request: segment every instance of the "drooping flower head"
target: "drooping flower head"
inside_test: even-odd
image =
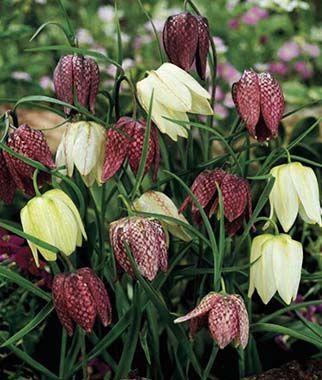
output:
[[[232,91],[233,99],[237,110],[241,118],[246,124],[249,134],[260,142],[277,137],[279,124],[284,111],[284,99],[281,87],[276,79],[269,73],[264,73],[258,74],[251,70],[245,70],[240,80],[233,84]]]
[[[177,66],[170,63],[165,63],[156,70],[150,71],[148,76],[137,83],[137,92],[140,103],[148,114],[152,95],[153,92],[153,100],[151,117],[154,122],[162,133],[168,134],[172,140],[177,141],[178,136],[188,138],[189,121],[187,113],[193,113],[205,115],[212,115],[213,111],[208,101],[210,95],[193,77]],[[187,123],[185,127],[167,119],[167,118]]]
[[[89,108],[94,114],[96,98],[98,91],[100,79],[100,75],[98,65],[93,59],[85,57],[79,54],[67,55],[61,57],[54,71],[54,85],[56,94],[59,100],[63,101],[70,104],[74,104],[74,93],[79,103],[84,107]],[[70,114],[71,110],[69,107],[65,107],[65,113]]]
[[[62,190],[56,189],[48,191],[40,196],[37,196],[30,200],[20,212],[21,221],[24,232],[29,234],[43,241],[52,245],[57,248],[67,256],[74,252],[77,246],[81,246],[82,242],[82,235],[86,240],[86,235],[80,215],[73,201]],[[37,266],[39,267],[38,250],[47,261],[55,261],[57,257],[56,253],[48,250],[28,240],[28,243],[31,249]]]
[[[154,191],[148,191],[143,194],[137,199],[133,203],[133,207],[136,211],[150,213],[158,214],[176,219],[188,225],[188,221],[186,219],[183,215],[179,213],[177,208],[171,199],[162,192]],[[191,241],[191,237],[183,226],[171,220],[161,219],[161,224],[163,225],[164,229],[168,231],[174,236],[185,241]]]
[[[289,235],[285,234],[274,235],[268,234],[263,234],[254,238],[251,248],[251,257],[250,282],[248,296],[251,297],[255,289],[262,300],[266,305],[277,291],[284,302],[288,304],[296,298],[300,281],[303,256],[303,249],[301,243],[292,239]]]
[[[95,180],[100,184],[102,175],[105,143],[106,140],[104,127],[94,122],[80,121],[81,122],[68,123],[56,153],[56,163],[57,167],[65,165],[67,170],[67,175],[72,177],[75,165],[82,177],[85,183],[88,187],[92,186]]]
[[[209,217],[218,210],[219,201],[216,183],[221,191],[222,195],[226,230],[230,235],[234,235],[241,227],[246,214],[250,218],[252,214],[252,210],[250,186],[247,180],[236,175],[228,173],[221,169],[205,170],[197,176],[192,185],[191,189],[201,206],[208,213]],[[178,211],[182,212],[191,202],[193,217],[196,223],[200,223],[201,219],[199,211],[197,207],[188,195]]]
[[[111,322],[112,312],[109,298],[103,282],[98,277],[92,269],[86,267],[78,270],[74,273],[62,273],[55,276],[53,281],[52,292],[54,304],[59,320],[66,329],[69,336],[73,335],[73,322],[79,325],[88,333],[92,332],[97,314],[106,328]]]
[[[307,167],[298,162],[294,162],[277,166],[272,169],[270,173],[275,179],[273,187],[269,196],[271,211],[270,218],[276,215],[284,231],[287,233],[292,226],[298,214],[306,223],[322,225],[318,182],[314,172],[310,167]]]
[[[9,134],[7,144],[9,148],[26,157],[39,162],[48,168],[52,170],[55,166],[48,144],[42,132],[31,128],[27,124],[23,124],[13,132]],[[3,191],[3,199],[7,201],[11,201],[13,197],[14,189],[18,188],[22,191],[30,195],[34,194],[32,180],[35,168],[31,166],[7,152],[3,151],[0,160],[0,182],[6,183]],[[40,185],[50,180],[50,175],[41,171],[38,176],[38,184]],[[7,195],[4,191],[8,191]]]
[[[166,20],[163,31],[163,44],[171,63],[176,65],[186,71],[189,71],[194,61],[195,61],[198,74],[201,79],[205,79],[207,56],[209,49],[209,30],[208,21],[205,17],[195,16],[187,12],[183,12],[176,15],[171,16]]]
[[[137,174],[142,154],[146,127],[146,123],[143,119],[135,120],[128,117],[121,117],[117,122],[114,127],[108,129],[106,138],[105,155],[103,168],[102,181],[105,182],[111,178],[120,168],[127,157],[131,168],[134,173]],[[150,136],[148,144],[148,149],[145,168],[145,173],[148,173],[153,163],[154,167],[153,179],[156,180],[160,159],[160,151],[157,131],[154,125],[151,125]]]
[[[190,320],[192,329],[189,331],[195,333],[199,326],[198,325],[200,320],[206,317],[208,320],[208,328],[213,338],[221,349],[225,348],[231,341],[237,348],[240,344],[244,349],[248,343],[249,329],[249,322],[248,315],[243,299],[238,295],[223,295],[215,292],[211,292],[203,298],[197,307],[184,316],[176,319],[173,323],[179,323]]]
[[[124,242],[127,244],[135,260],[142,275],[152,281],[159,270],[166,271],[168,265],[166,236],[161,224],[156,220],[135,216],[133,217],[123,218],[111,223],[109,232],[111,244],[117,261],[124,271],[133,275],[133,269],[127,254]]]

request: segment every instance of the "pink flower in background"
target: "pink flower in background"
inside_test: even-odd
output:
[[[216,104],[214,107],[214,114],[220,119],[224,119],[228,116],[228,112],[226,108],[221,104]]]
[[[248,25],[256,25],[259,21],[268,17],[269,15],[268,11],[265,10],[257,6],[253,6],[255,7],[250,8],[247,12],[243,14],[241,18],[242,22],[243,22]]]
[[[282,62],[270,62],[268,66],[268,71],[271,73],[281,75],[286,75],[288,72],[288,68],[287,64],[286,64]]]
[[[227,28],[234,29],[238,29],[239,25],[240,24],[238,19],[236,18],[231,19],[229,20],[227,26],[229,27]]]
[[[313,58],[315,58],[319,57],[321,51],[320,50],[319,46],[315,44],[305,43],[302,47],[302,51],[308,55]]]
[[[114,7],[110,5],[106,5],[108,6],[102,6],[98,8],[98,17],[104,22],[109,23],[113,21],[114,20],[115,10],[114,12]]]
[[[79,28],[81,29],[78,29],[76,35],[77,39],[80,44],[91,44],[95,41],[94,40],[92,36],[88,30],[83,28]]]
[[[230,63],[228,62],[224,62],[226,63],[221,63],[217,65],[217,75],[224,80],[229,84],[231,85],[233,82],[238,81],[241,75],[239,71]]]
[[[300,48],[298,44],[296,42],[292,41],[286,41],[278,51],[278,57],[282,60],[288,62],[297,57],[300,55]]]
[[[233,101],[231,92],[229,92],[225,94],[225,98],[223,104],[228,108],[234,108],[235,106],[234,102]]]
[[[215,100],[218,102],[224,100],[225,96],[225,94],[221,87],[220,86],[216,86]],[[209,92],[211,93],[212,90],[210,88]]]
[[[18,80],[31,81],[32,79],[29,73],[21,71],[15,71],[11,73],[11,77],[14,79]]]
[[[225,53],[228,49],[223,40],[223,39],[217,36],[213,36],[213,41],[215,44],[216,48],[216,52],[219,53]]]
[[[47,76],[42,76],[39,81],[39,86],[45,90],[49,90],[54,91],[54,85],[52,80],[51,77]]]
[[[134,40],[132,45],[135,50],[139,50],[142,46],[147,44],[151,42],[153,39],[152,35],[144,35],[142,36],[136,36]]]
[[[308,79],[312,77],[313,75],[313,70],[310,64],[307,63],[303,61],[299,61],[294,64],[294,68],[297,73],[304,79]]]

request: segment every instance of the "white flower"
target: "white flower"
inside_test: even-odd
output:
[[[153,92],[152,119],[155,123],[162,133],[167,133],[175,142],[179,136],[188,137],[187,127],[189,130],[189,124],[185,127],[166,119],[166,118],[189,123],[187,113],[194,113],[212,116],[213,112],[208,101],[210,95],[193,77],[177,66],[170,63],[165,63],[159,67],[159,69],[150,71],[148,76],[137,83],[137,90],[139,101],[147,113],[148,113],[152,94]]]
[[[40,196],[33,197],[21,211],[20,215],[22,225],[24,232],[33,236],[45,242],[54,246],[66,255],[69,255],[74,252],[77,246],[81,246],[82,242],[82,234],[86,240],[86,235],[82,221],[78,211],[75,205],[69,197],[61,190],[57,189],[53,189],[48,191]],[[38,250],[47,261],[55,261],[57,257],[55,253],[33,243],[28,241],[37,266],[39,267]]]
[[[275,182],[269,197],[271,209],[271,213],[270,218],[276,215],[285,232],[289,231],[299,213],[303,220],[308,223],[322,225],[320,208],[318,183],[314,172],[311,168],[303,166],[300,162],[294,162],[274,167],[271,171],[272,176],[275,177]]]
[[[294,240],[288,235],[284,234],[280,234],[275,236],[270,234],[263,234],[255,238],[252,243],[251,250],[251,258],[250,281],[248,296],[251,297],[255,289],[264,303],[267,304],[271,299],[277,290],[282,299],[288,304],[296,298],[297,293],[300,281],[302,263],[303,259],[303,249],[301,243]]]
[[[189,224],[185,217],[179,213],[177,208],[171,199],[161,192],[155,191],[147,191],[137,199],[133,202],[133,208],[137,211],[158,214],[176,219],[184,223]],[[165,230],[167,230],[173,235],[180,239],[186,241],[190,241],[191,237],[182,225],[169,220],[161,219],[161,222]]]
[[[62,139],[56,153],[56,163],[57,167],[65,165],[67,170],[67,175],[71,177],[73,175],[74,167],[75,165],[82,176],[85,183],[88,187],[92,185],[96,179],[97,183],[101,184],[101,178],[103,165],[105,142],[106,140],[104,127],[94,122],[81,121],[74,123],[68,123]]]

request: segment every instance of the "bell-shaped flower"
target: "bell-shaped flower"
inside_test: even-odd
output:
[[[159,270],[166,271],[168,266],[168,253],[167,248],[166,235],[162,227],[161,223],[156,220],[135,216],[133,217],[123,218],[111,223],[109,233],[111,242],[117,263],[122,267],[125,272],[133,275],[133,269],[127,254],[125,243],[127,244],[137,264],[141,274],[149,280],[153,280]]]
[[[82,121],[78,121],[80,122],[68,123],[56,153],[56,163],[57,167],[66,166],[67,176],[72,177],[75,165],[85,182],[88,187],[92,186],[95,180],[100,184],[101,180],[103,166],[105,142],[106,140],[104,127],[94,122]]]
[[[176,319],[173,323],[180,323],[189,320],[191,321],[190,332],[196,333],[196,331],[205,317],[208,319],[208,328],[213,338],[218,345],[220,349],[225,348],[231,341],[236,347],[240,346],[243,348],[247,347],[249,332],[249,320],[247,311],[243,299],[238,295],[223,295],[219,293],[211,292],[203,298],[197,307],[184,316]]]
[[[103,282],[98,277],[92,269],[86,267],[77,270],[75,273],[62,273],[55,276],[53,281],[52,290],[53,301],[59,320],[66,329],[69,336],[73,335],[73,322],[82,327],[86,332],[91,333],[95,322],[96,317],[98,314],[102,322],[105,327],[111,323],[112,312],[110,300]]]
[[[27,124],[23,124],[9,134],[7,144],[13,151],[38,162],[50,169],[56,168],[52,156],[48,144],[42,132],[31,128]],[[0,172],[0,176],[8,175],[8,178],[0,179],[0,181],[8,181],[5,188],[8,189],[7,200],[12,200],[14,183],[16,188],[30,195],[34,195],[32,180],[35,168],[26,163],[3,150],[3,159],[0,160],[2,168]],[[40,172],[38,176],[38,184],[41,185],[45,182],[50,182],[50,175],[44,172]]]
[[[217,169],[213,170],[205,170],[197,176],[192,185],[191,189],[201,206],[208,213],[209,217],[218,210],[219,200],[217,186],[220,188],[222,195],[225,223],[225,227],[228,234],[234,236],[241,227],[246,216],[250,218],[252,214],[251,192],[249,182],[245,179],[233,174],[228,173],[221,169]],[[190,196],[187,196],[179,210],[181,213],[191,202],[193,217],[196,223],[200,223],[201,219],[199,211],[197,207],[192,200]]]
[[[67,256],[74,252],[77,246],[81,246],[82,242],[82,234],[86,240],[86,235],[80,215],[75,205],[65,192],[58,189],[54,189],[48,191],[40,196],[37,196],[30,200],[22,209],[20,215],[22,225],[24,232],[57,248]],[[28,240],[28,243],[31,249],[37,266],[39,265],[38,250],[44,258],[49,261],[55,261],[57,257],[56,253],[42,247]]]
[[[138,120],[134,120],[128,117],[121,117],[117,122],[114,127],[107,130],[104,164],[103,170],[102,181],[105,182],[114,176],[117,171],[119,170],[126,158],[128,158],[130,166],[133,172],[137,174],[143,150],[146,127],[146,122],[142,119]],[[151,125],[145,168],[145,174],[149,171],[153,163],[154,166],[153,180],[156,180],[157,176],[160,159],[160,151],[157,130],[154,125]]]
[[[277,137],[279,124],[284,111],[284,99],[281,87],[277,80],[273,78],[270,73],[263,73],[259,74],[251,70],[245,70],[240,80],[233,84],[232,91],[233,99],[238,112],[241,118],[246,124],[249,134],[261,142],[273,138]]]
[[[322,225],[318,182],[314,172],[310,167],[307,167],[298,162],[294,162],[274,167],[270,172],[275,179],[273,187],[269,196],[271,211],[271,218],[276,215],[284,231],[287,233],[292,226],[299,212],[299,214],[306,223]]]
[[[303,249],[301,243],[292,239],[289,235],[285,234],[274,235],[268,234],[263,234],[254,238],[251,248],[251,255],[250,282],[248,296],[251,297],[255,289],[265,305],[269,302],[277,291],[287,305],[296,298],[300,281],[303,256]]]
[[[177,208],[171,199],[162,192],[154,191],[148,191],[143,194],[137,199],[133,203],[133,207],[136,211],[157,214],[173,218],[188,225],[189,223],[183,215],[179,213]],[[190,241],[191,237],[183,226],[171,220],[161,219],[161,222],[165,230],[169,231],[172,235],[184,241]]]
[[[10,204],[13,200],[16,188],[16,184],[12,176],[11,175],[2,151],[0,151],[0,199],[2,199],[6,204]]]
[[[197,71],[201,79],[205,79],[207,56],[209,49],[209,31],[208,20],[204,17],[192,15],[190,12],[183,12],[182,13],[168,17],[165,23],[163,31],[163,44],[171,63],[175,64],[184,70],[189,71],[194,61],[196,65]]]
[[[205,115],[212,115],[213,111],[208,101],[210,94],[190,75],[176,65],[169,63],[164,63],[156,70],[150,71],[147,77],[137,83],[137,92],[140,103],[148,114],[152,95],[153,92],[153,100],[151,116],[153,120],[161,132],[167,134],[176,142],[179,136],[188,138],[189,121],[187,113],[193,113]],[[167,119],[172,119],[181,122],[186,122],[185,127]]]
[[[89,108],[94,114],[96,98],[98,91],[100,79],[100,75],[98,65],[93,59],[85,57],[79,54],[72,55],[67,55],[61,57],[54,71],[54,85],[56,94],[58,99],[72,105],[74,102],[74,92],[78,101],[84,108]],[[70,114],[71,110],[69,107],[65,107],[65,113]]]

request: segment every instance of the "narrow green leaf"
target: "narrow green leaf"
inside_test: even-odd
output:
[[[5,347],[14,344],[35,328],[46,319],[49,314],[51,313],[54,308],[52,302],[49,302],[39,313],[20,330],[15,334],[5,341],[1,346],[1,347]]]
[[[62,30],[67,40],[69,41],[69,36],[67,31],[60,23],[53,21],[49,21],[44,23],[37,29],[37,30],[30,39],[29,41],[31,42],[32,41],[48,26],[52,25],[56,26]]]
[[[3,266],[0,266],[0,276],[1,276],[15,283],[26,290],[31,292],[32,293],[48,302],[49,301],[51,301],[51,296],[38,287],[28,280],[21,276],[17,273]]]

